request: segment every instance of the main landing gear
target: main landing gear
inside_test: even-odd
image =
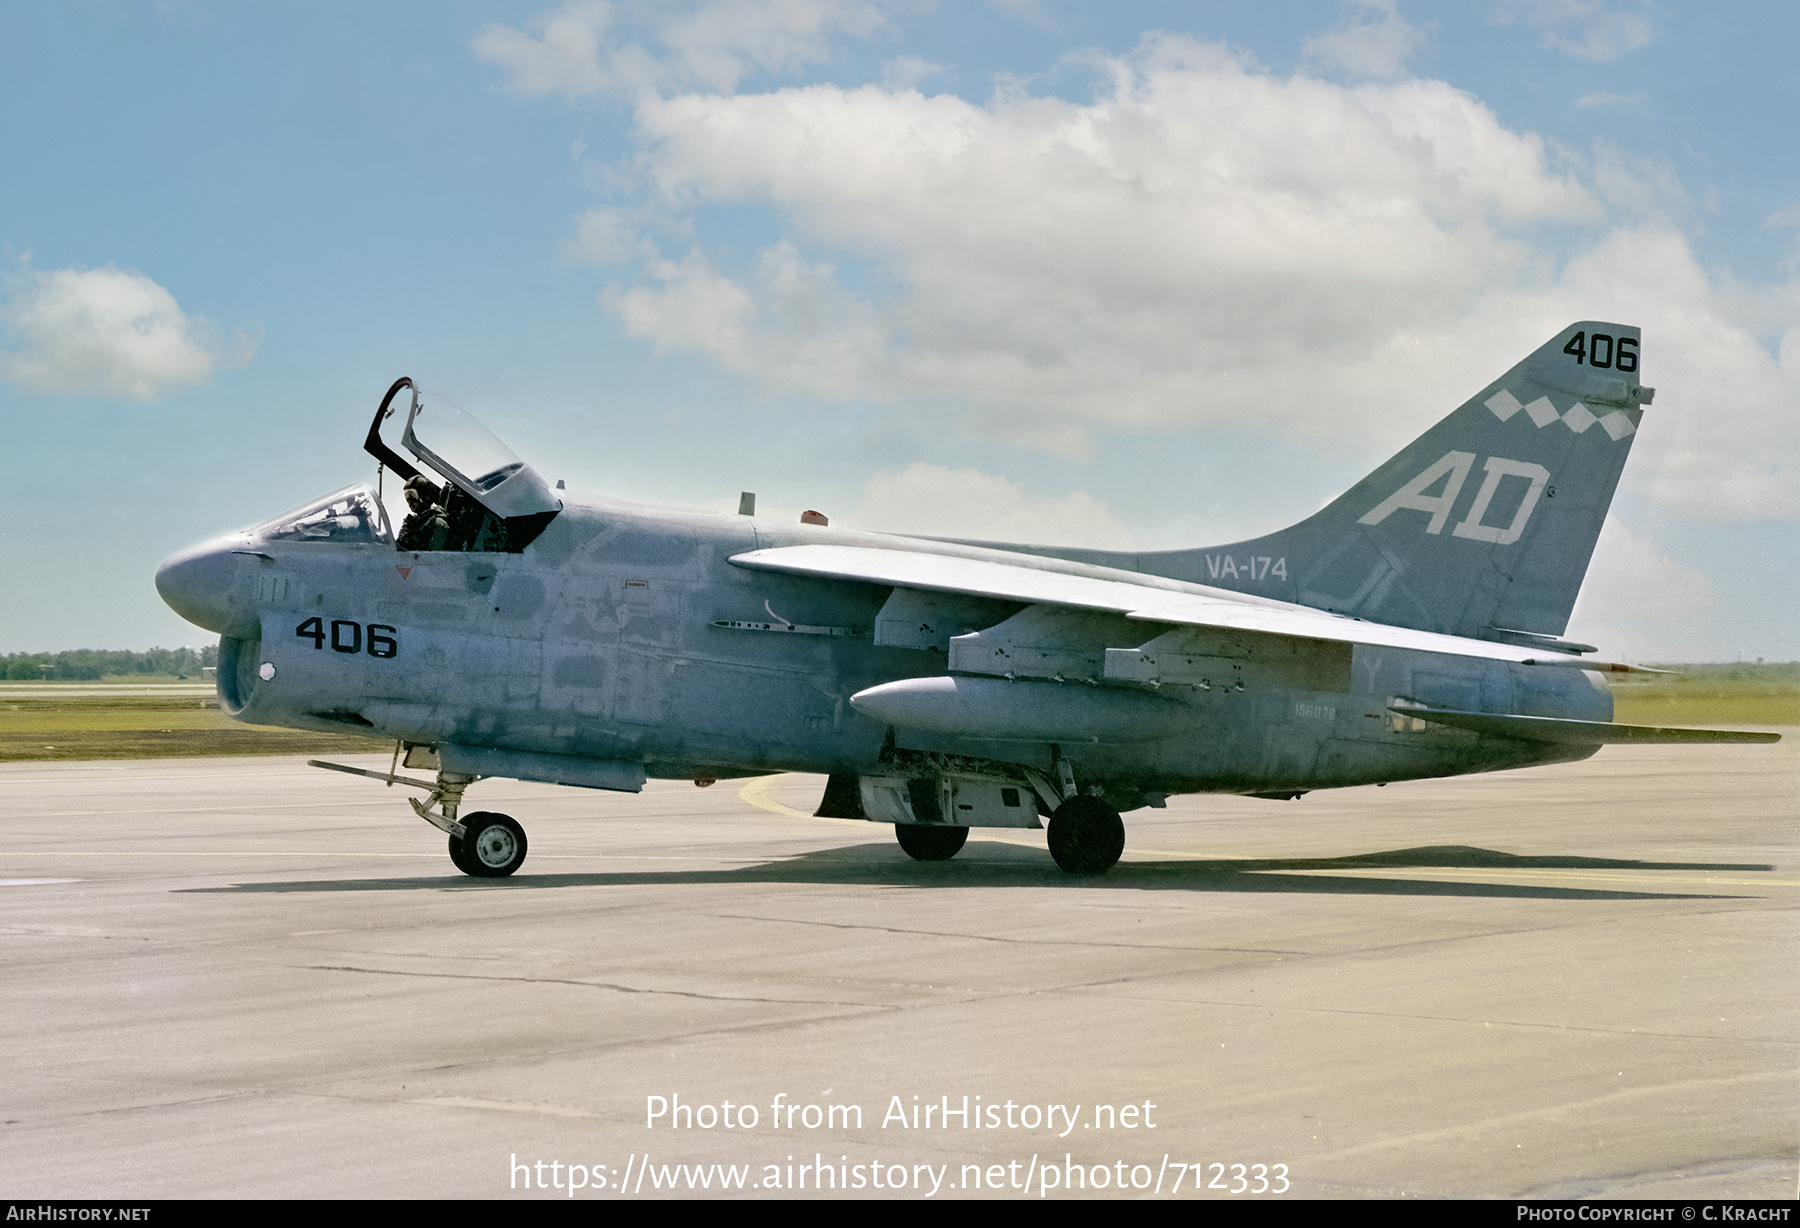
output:
[[[965,846],[969,829],[965,827],[895,823],[894,828],[896,837],[903,850],[912,858],[919,861],[943,861],[951,858]]]
[[[1060,763],[1057,783],[1038,773],[1026,772],[1031,788],[1051,809],[1046,833],[1049,850],[1057,865],[1068,874],[1103,875],[1119,861],[1125,844],[1125,830],[1119,812],[1099,796],[1079,794],[1065,761]],[[898,844],[914,861],[948,861],[964,847],[969,830],[966,826],[929,823],[895,823],[894,828]]]
[[[1073,874],[1096,875],[1104,873],[1117,863],[1123,851],[1126,836],[1120,814],[1097,796],[1075,795],[1067,799],[1052,813],[1047,830],[1047,843],[1053,859],[1063,871]]]
[[[437,783],[424,803],[409,798],[409,804],[423,818],[447,833],[449,854],[456,868],[473,877],[505,877],[515,872],[524,862],[528,845],[524,830],[511,816],[490,812],[474,812],[458,821],[457,815],[462,793],[476,778],[440,771]]]

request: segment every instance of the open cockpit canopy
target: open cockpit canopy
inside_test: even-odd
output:
[[[419,387],[410,378],[401,378],[388,391],[377,410],[364,449],[408,481],[408,494],[420,493],[424,506],[415,506],[396,542],[402,550],[520,551],[560,512],[562,505],[538,473],[472,415],[440,394]],[[446,484],[439,487],[383,440],[382,425],[405,409],[400,445]]]
[[[381,426],[402,409],[397,399],[402,391],[410,393],[400,442],[413,456],[502,519],[555,513],[562,506],[542,478],[475,417],[440,394],[422,389],[407,377],[394,383],[379,407],[367,441],[368,450],[404,476],[417,476],[417,470],[402,460],[381,440]]]

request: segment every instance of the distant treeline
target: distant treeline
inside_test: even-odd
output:
[[[10,681],[63,680],[91,681],[110,676],[151,675],[172,675],[178,677],[198,677],[203,666],[216,666],[218,650],[216,644],[197,651],[190,648],[153,648],[141,651],[73,650],[56,653],[19,653],[0,657],[0,677]]]

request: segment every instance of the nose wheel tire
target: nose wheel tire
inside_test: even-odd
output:
[[[512,874],[524,861],[527,850],[527,839],[522,827],[509,816],[490,812],[477,812],[463,818],[465,833],[460,842],[460,853],[456,838],[451,838],[451,856],[458,868],[475,877],[502,877]]]
[[[1059,867],[1067,873],[1093,875],[1103,874],[1118,862],[1124,848],[1125,834],[1120,815],[1103,801],[1093,796],[1078,795],[1062,803],[1052,814],[1047,831],[1047,840],[1050,852]]]
[[[937,861],[948,860],[964,847],[968,834],[968,828],[957,826],[931,826],[912,824],[895,824],[895,833],[900,846],[911,858],[921,861]]]
[[[448,837],[448,851],[455,868],[464,873],[472,875],[476,872],[471,869],[463,854],[463,837],[452,835]]]

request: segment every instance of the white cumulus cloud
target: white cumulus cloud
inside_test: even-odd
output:
[[[1632,533],[1616,516],[1607,516],[1571,620],[1569,636],[1602,645],[1604,652],[1641,662],[1682,660],[1691,642],[1691,623],[1711,615],[1716,620],[1719,594],[1714,585],[1699,571],[1680,565],[1663,554],[1652,540]]]
[[[569,257],[581,263],[608,264],[621,262],[640,252],[641,241],[631,220],[622,211],[611,208],[596,208],[588,211],[577,222],[575,236],[565,247]]]
[[[601,301],[624,321],[628,334],[653,341],[660,351],[698,351],[736,373],[767,379],[773,371],[782,385],[821,398],[842,400],[861,393],[868,368],[889,343],[877,312],[837,286],[831,266],[807,266],[790,243],[779,243],[763,252],[753,281],[747,288],[725,276],[697,248],[680,260],[651,260],[648,271],[659,284],[626,289],[614,285],[602,294]]]
[[[497,64],[509,75],[509,89],[532,95],[558,93],[572,96],[599,92],[610,80],[601,63],[601,36],[612,19],[611,6],[602,0],[585,0],[536,17],[526,24],[537,34],[497,25],[486,26],[472,42],[476,56]]]
[[[667,206],[715,203],[769,206],[788,217],[798,238],[874,262],[893,291],[878,297],[840,292],[852,309],[786,319],[839,333],[834,384],[850,395],[935,393],[969,400],[1010,430],[1062,433],[1088,422],[1168,426],[1337,418],[1359,367],[1405,376],[1450,349],[1479,350],[1482,338],[1439,334],[1489,288],[1537,278],[1539,255],[1508,231],[1542,222],[1594,222],[1605,216],[1602,202],[1551,163],[1540,140],[1506,131],[1475,99],[1438,82],[1408,82],[1347,88],[1303,77],[1275,79],[1216,47],[1158,38],[1134,58],[1111,62],[1112,87],[1091,105],[1006,94],[985,105],[913,92],[821,86],[731,97],[692,93],[639,105],[647,169]],[[669,348],[715,350],[670,303],[665,331],[651,324],[655,297],[692,291],[661,269],[654,285],[607,297],[635,330]],[[814,387],[819,374],[788,359],[826,344],[818,335],[742,350],[736,368],[778,386]],[[739,295],[740,311],[781,319],[780,280],[711,272],[714,296]]]
[[[1349,22],[1326,34],[1308,37],[1303,46],[1308,56],[1341,69],[1354,76],[1384,79],[1397,78],[1405,74],[1405,61],[1424,41],[1424,34],[1400,17],[1395,0],[1362,0],[1363,6],[1378,15],[1376,19]]]
[[[1658,6],[1651,0],[1513,0],[1497,9],[1496,19],[1504,24],[1518,23],[1538,29],[1544,45],[1584,60],[1608,63],[1651,43],[1660,33]]]
[[[1052,544],[1104,549],[1130,549],[1138,545],[1129,529],[1100,501],[1083,492],[1052,496],[1032,495],[1014,480],[969,469],[952,469],[931,463],[916,463],[897,473],[877,473],[868,480],[857,508],[843,523],[859,528],[891,532],[1037,544]]]
[[[786,72],[831,59],[831,40],[839,35],[866,36],[885,24],[879,9],[863,0],[719,0],[683,10],[659,6],[650,15],[622,13],[603,0],[583,0],[529,19],[523,30],[495,24],[484,28],[471,43],[476,56],[503,69],[509,90],[528,95],[560,94],[573,97],[610,91],[635,92],[685,84],[729,93],[750,71]]]
[[[1089,103],[1003,91],[984,104],[902,88],[816,86],[737,95],[693,93],[639,100],[640,163],[662,210],[733,206],[772,211],[789,233],[742,268],[702,244],[607,289],[601,303],[658,350],[701,354],[766,387],[840,401],[905,402],[915,413],[1079,457],[1091,430],[1247,430],[1328,445],[1423,428],[1575,319],[1611,319],[1645,328],[1645,381],[1663,389],[1638,445],[1658,497],[1727,519],[1800,517],[1800,439],[1790,415],[1800,340],[1800,285],[1746,286],[1701,268],[1675,221],[1686,200],[1672,176],[1600,148],[1584,160],[1559,157],[1536,135],[1509,130],[1477,99],[1442,82],[1413,79],[1352,85],[1271,74],[1219,47],[1159,35],[1129,56],[1101,62],[1107,86]],[[1544,245],[1547,226],[1586,234],[1571,259]]]
[[[731,91],[751,67],[773,72],[791,71],[808,63],[826,62],[831,58],[830,40],[834,35],[867,36],[884,23],[880,12],[871,4],[850,0],[718,0],[690,16],[671,21],[662,31],[662,40],[674,52],[679,69],[693,79],[716,90]]]
[[[243,365],[254,354],[254,341],[240,334],[232,354],[222,354],[206,321],[185,314],[169,291],[141,273],[109,266],[97,269],[66,269],[22,274],[18,291],[0,312],[14,344],[0,354],[0,367],[9,381],[32,391],[66,395],[97,394],[148,400],[177,387],[206,383],[220,366]]]
[[[1800,271],[1800,206],[1787,204],[1767,217],[1764,223],[1765,227],[1794,229],[1796,233],[1794,244],[1782,267],[1789,272]]]

